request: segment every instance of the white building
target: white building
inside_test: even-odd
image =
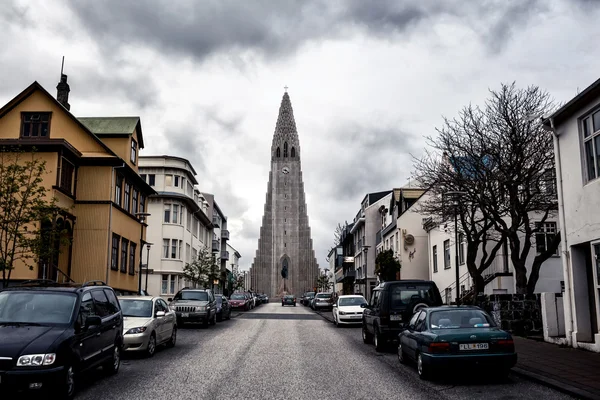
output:
[[[333,274],[332,281],[332,291],[335,293],[342,294],[343,292],[343,248],[339,245],[335,247],[332,247],[328,255],[329,267],[329,272]]]
[[[381,231],[382,225],[380,209],[381,206],[386,207],[389,203],[392,196],[392,191],[387,191],[367,194],[361,203],[361,209],[357,214],[350,232],[353,236],[355,253],[354,258],[356,276],[354,293],[362,293],[368,300],[373,289],[377,284],[377,278],[375,274],[376,243],[377,233]]]
[[[202,194],[208,204],[208,210],[207,214],[212,223],[212,241],[210,245],[217,263],[220,267],[220,273],[225,274],[226,272],[230,256],[227,247],[227,242],[230,238],[230,234],[227,228],[227,218],[218,205],[214,198],[214,195],[207,193]],[[213,289],[217,293],[222,293],[226,275],[223,275],[213,283]]]
[[[422,222],[423,216],[418,213],[415,206],[424,195],[425,190],[407,185],[407,186],[393,190],[393,195],[390,200],[389,208],[381,210],[384,227],[376,240],[380,241],[377,253],[391,249],[401,265],[398,279],[420,279],[429,280],[428,233],[423,229]]]
[[[430,279],[436,283],[444,301],[448,304],[456,299],[456,251],[454,226],[453,222],[437,223],[431,218],[424,218],[423,223],[424,229],[428,232],[429,266]],[[514,279],[514,269],[510,260],[510,252],[508,244],[504,243],[489,267],[484,271],[483,276],[486,285],[483,294],[514,294],[516,290],[516,283]],[[536,287],[535,293],[550,292],[556,293],[560,292],[562,278],[561,273],[560,260],[557,254],[545,261],[541,268],[539,277]],[[536,235],[526,261],[527,275],[529,276],[531,266],[536,255],[545,250],[552,237],[557,231],[557,219],[548,219],[545,223],[544,231]],[[459,287],[462,296],[474,286],[466,265],[467,244],[464,235],[459,232],[458,239]],[[492,242],[488,246],[488,254],[496,243]],[[476,262],[479,266],[481,250]],[[532,215],[533,222],[536,216]]]
[[[162,155],[164,156],[147,156],[139,157],[139,169],[141,177],[156,190],[157,194],[150,197],[148,201],[148,218],[147,239],[152,245],[149,251],[145,251],[141,261],[148,267],[147,290],[151,295],[159,295],[165,298],[171,297],[187,284],[182,277],[183,267],[194,259],[201,247],[210,247],[212,236],[212,222],[207,215],[209,204],[195,187],[197,183],[195,170],[188,160],[177,157]],[[142,286],[146,287],[144,275]]]
[[[559,216],[564,233],[561,242],[561,252],[565,290],[562,300],[564,304],[564,329],[567,343],[573,346],[600,352],[600,212],[600,131],[600,80],[597,80],[565,105],[544,121],[544,125],[553,134],[556,162],[559,204]]]

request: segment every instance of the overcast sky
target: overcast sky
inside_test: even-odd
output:
[[[442,116],[453,117],[466,104],[483,102],[489,88],[497,88],[501,82],[516,81],[518,86],[538,85],[550,92],[559,103],[568,100],[600,76],[597,39],[600,35],[600,2],[596,0],[434,0],[404,1],[322,0],[306,1],[262,0],[28,1],[2,0],[0,11],[0,103],[4,104],[36,79],[54,95],[63,54],[70,87],[71,111],[77,116],[140,115],[146,146],[141,155],[169,154],[189,159],[197,171],[200,190],[213,193],[227,216],[232,245],[242,254],[241,265],[244,270],[253,262],[263,213],[270,163],[270,148],[283,88],[288,85],[302,148],[302,166],[310,222],[317,259],[323,269],[337,223],[353,219],[365,194],[405,185],[412,170],[411,155],[418,156],[423,150],[423,137],[441,126]]]

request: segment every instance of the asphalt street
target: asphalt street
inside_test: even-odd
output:
[[[177,346],[172,349],[161,349],[150,359],[134,356],[126,357],[117,376],[105,378],[99,373],[90,374],[80,381],[77,399],[145,400],[228,399],[476,399],[569,399],[570,397],[540,385],[511,376],[507,382],[479,377],[464,379],[453,378],[434,382],[424,382],[419,379],[414,367],[399,365],[395,353],[376,353],[374,347],[362,343],[360,328],[337,328],[329,321],[304,306],[283,307],[276,302],[257,307],[252,311],[234,313],[232,319],[207,328],[187,326],[179,331]]]

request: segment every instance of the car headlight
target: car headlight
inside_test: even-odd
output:
[[[176,306],[174,305],[169,305],[170,310],[175,311],[176,311]]]
[[[196,312],[205,311],[205,306],[198,306],[194,308],[196,309],[195,310]]]
[[[42,354],[24,355],[20,357],[17,362],[17,366],[40,366],[45,365],[43,366],[52,365],[55,361],[56,357],[56,353],[49,353],[47,354]]]
[[[145,327],[136,327],[128,330],[125,334],[139,334],[144,332],[148,329]]]
[[[346,315],[346,312],[342,311],[339,311],[339,314],[342,315]]]

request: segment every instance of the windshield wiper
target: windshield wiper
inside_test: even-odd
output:
[[[46,326],[44,325],[39,323],[31,322],[4,322],[0,321],[0,326],[17,326],[15,327],[22,326]]]

